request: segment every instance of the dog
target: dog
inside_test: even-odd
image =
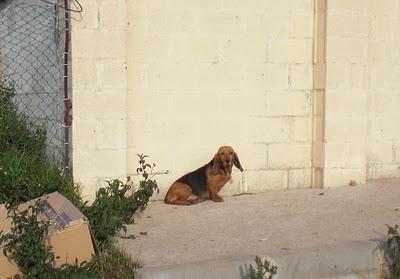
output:
[[[183,176],[174,182],[170,187],[166,195],[164,200],[166,204],[187,205],[191,205],[209,199],[213,200],[215,202],[222,202],[223,198],[217,194],[222,188],[231,178],[231,174],[233,165],[242,172],[244,172],[239,159],[232,147],[228,146],[222,146],[209,163]]]

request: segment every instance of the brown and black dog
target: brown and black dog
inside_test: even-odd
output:
[[[183,176],[174,182],[169,189],[165,197],[164,201],[169,204],[186,205],[194,204],[209,198],[216,202],[222,202],[223,198],[217,194],[221,189],[231,178],[232,166],[235,165],[240,171],[244,171],[237,155],[231,146],[223,146],[218,149],[218,151],[210,162],[196,170]]]

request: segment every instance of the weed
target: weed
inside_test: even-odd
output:
[[[268,260],[264,260],[264,262],[262,262],[261,258],[257,255],[255,259],[256,265],[256,267],[254,267],[250,264],[248,272],[246,276],[244,277],[247,279],[272,279],[274,275],[278,274],[277,273],[278,267],[274,265],[271,264]]]
[[[100,266],[102,278],[107,279],[111,278],[115,279],[119,279],[134,278],[134,271],[142,266],[141,264],[131,258],[125,251],[118,247],[114,245],[108,245],[100,248],[101,252],[100,256]]]
[[[111,242],[118,231],[122,230],[126,231],[124,224],[131,223],[133,214],[139,210],[143,210],[147,205],[155,190],[158,192],[158,186],[152,175],[152,171],[156,164],[151,165],[146,163],[145,158],[148,156],[139,154],[139,162],[140,166],[136,171],[144,178],[140,182],[139,187],[136,191],[132,191],[133,184],[129,176],[126,183],[116,179],[107,182],[107,187],[99,189],[96,193],[96,198],[92,205],[83,208],[83,212],[87,216],[89,220],[96,239],[102,244],[106,242]]]
[[[388,238],[387,242],[388,250],[388,255],[390,259],[389,270],[390,274],[387,278],[394,279],[399,279],[400,277],[400,228],[398,224],[393,227],[387,225],[388,229]]]

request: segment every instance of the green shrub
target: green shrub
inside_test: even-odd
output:
[[[248,272],[245,277],[247,279],[272,279],[275,274],[276,276],[278,270],[277,266],[271,264],[271,263],[265,259],[263,263],[261,259],[258,255],[255,259],[256,264],[255,268],[250,264]]]
[[[145,159],[147,156],[139,153],[139,162],[140,166],[136,171],[144,178],[140,182],[139,188],[135,191],[132,191],[133,184],[129,176],[126,183],[116,179],[111,181],[107,181],[108,186],[97,191],[95,200],[92,205],[83,208],[84,213],[90,221],[90,224],[96,238],[101,244],[112,240],[116,233],[122,229],[125,230],[124,224],[131,223],[133,214],[138,210],[143,210],[147,205],[154,192],[159,190],[156,181],[152,179],[152,172],[155,164],[151,165],[146,163]]]
[[[17,106],[11,101],[15,94],[15,90],[13,84],[4,84],[0,83],[0,203],[9,202],[7,203],[16,204],[56,191],[58,191],[67,197],[76,205],[80,206],[80,199],[76,187],[73,183],[71,178],[63,176],[60,169],[55,166],[47,155],[46,148],[46,133],[44,129],[28,120],[27,117],[17,113]]]

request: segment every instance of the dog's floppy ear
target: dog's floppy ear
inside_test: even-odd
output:
[[[243,169],[240,162],[238,155],[236,153],[235,151],[234,156],[233,162],[236,168],[238,168],[242,173],[243,171]]]
[[[215,155],[211,162],[212,166],[212,170],[211,168],[212,174],[216,175],[219,174],[220,174],[221,168],[221,161],[218,155],[219,154]]]

